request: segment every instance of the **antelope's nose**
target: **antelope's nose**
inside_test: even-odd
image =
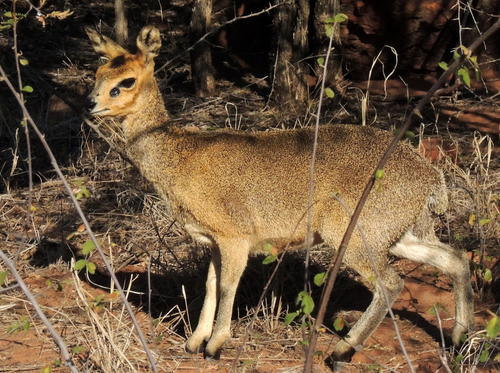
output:
[[[92,112],[95,108],[96,104],[95,100],[90,96],[87,96],[87,98],[85,104],[85,109],[89,112],[87,113],[92,113]]]

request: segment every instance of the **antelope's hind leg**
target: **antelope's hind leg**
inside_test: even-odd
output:
[[[468,260],[464,252],[460,252],[441,242],[437,238],[433,237],[424,240],[418,238],[410,233],[406,233],[400,241],[390,249],[391,254],[418,262],[432,265],[438,268],[452,279],[455,298],[455,325],[452,334],[452,340],[455,345],[459,344],[462,335],[474,327],[473,308],[473,293],[470,281],[470,273]]]
[[[373,299],[366,310],[350,330],[345,338],[338,342],[335,347],[331,359],[338,361],[349,361],[358,346],[362,345],[383,320],[391,306],[397,298],[403,288],[403,281],[394,269],[387,264],[380,266],[376,272],[369,268],[369,265],[358,263],[345,263],[355,270],[366,279],[376,279],[373,294]]]

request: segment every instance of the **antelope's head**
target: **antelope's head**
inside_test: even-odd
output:
[[[139,112],[147,103],[152,90],[158,90],[154,76],[154,59],[158,54],[161,44],[160,31],[152,26],[145,26],[140,32],[137,38],[137,54],[132,54],[109,38],[100,34],[96,30],[89,28],[85,29],[95,51],[104,59],[105,63],[99,67],[96,73],[95,87],[88,97],[88,103],[87,108],[90,114],[98,116],[123,117]]]

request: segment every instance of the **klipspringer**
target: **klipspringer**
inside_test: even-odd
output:
[[[122,118],[121,126],[126,140],[126,151],[145,177],[153,184],[160,195],[170,203],[172,211],[195,241],[212,246],[212,253],[206,284],[206,293],[197,328],[187,340],[186,347],[191,353],[204,349],[208,356],[215,356],[229,336],[232,310],[237,287],[250,255],[259,252],[266,243],[279,245],[304,240],[307,232],[305,215],[308,207],[309,166],[313,141],[313,129],[303,129],[250,133],[231,130],[209,131],[187,131],[172,125],[154,76],[154,59],[161,45],[160,33],[155,27],[147,26],[142,29],[137,39],[137,53],[133,55],[110,39],[88,28],[87,32],[95,50],[108,61],[97,69],[95,87],[90,95],[90,113],[94,115]],[[368,308],[342,341],[335,346],[334,356],[339,359],[349,358],[355,347],[361,345],[385,317],[389,306],[397,297],[403,286],[403,280],[387,262],[390,254],[434,265],[452,278],[456,300],[456,322],[451,337],[456,344],[473,323],[473,299],[468,262],[464,254],[439,241],[434,233],[433,214],[444,212],[447,206],[447,192],[442,173],[433,167],[406,143],[400,143],[385,167],[385,174],[378,188],[371,192],[345,256],[345,264],[367,279],[374,279],[374,296]],[[355,205],[378,160],[392,138],[390,133],[370,127],[351,125],[320,126],[315,173],[315,188],[313,197],[312,230],[315,236],[334,249],[338,246]]]

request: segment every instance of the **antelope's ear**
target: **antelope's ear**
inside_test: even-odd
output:
[[[159,30],[153,26],[149,25],[144,27],[143,27],[138,36],[136,41],[138,50],[144,55],[146,62],[151,62],[158,54],[161,47],[161,38]]]
[[[85,31],[89,38],[95,51],[100,55],[110,60],[120,55],[128,53],[125,49],[115,42],[109,38],[101,34],[94,29],[90,27],[85,27]]]

